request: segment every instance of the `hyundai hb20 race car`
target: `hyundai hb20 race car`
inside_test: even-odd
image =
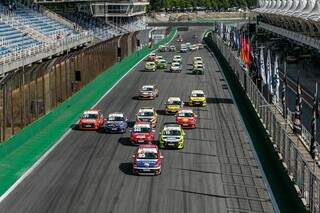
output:
[[[191,93],[190,97],[189,95],[189,105],[192,106],[206,106],[207,104],[206,97],[203,91],[201,90],[193,90]]]
[[[156,63],[152,61],[149,61],[145,63],[145,70],[146,72],[150,71],[155,72],[156,70]]]
[[[78,126],[80,130],[99,130],[102,126],[104,123],[104,119],[103,115],[100,110],[89,110],[84,112],[80,119]]]
[[[105,120],[104,126],[103,126],[105,131],[108,132],[112,133],[115,132],[121,133],[125,133],[128,125],[127,124],[128,119],[127,119],[123,113],[122,113],[116,112],[118,113],[110,113],[106,119]]]
[[[183,109],[177,113],[176,118],[176,123],[182,126],[182,128],[195,128],[196,126],[196,117],[197,117],[191,109]]]
[[[130,138],[131,143],[135,145],[144,144],[151,144],[154,140],[154,131],[151,126],[150,123],[141,122],[137,122],[139,123],[136,123],[131,131],[131,135]]]
[[[160,175],[161,173],[161,166],[163,157],[160,152],[157,146],[155,145],[140,145],[137,149],[132,156],[132,164],[133,174],[136,175],[150,175],[148,174],[155,175]]]
[[[154,108],[152,107],[141,107],[136,115],[136,121],[139,122],[147,122],[151,123],[152,127],[155,127],[157,123],[157,118],[158,116]]]
[[[141,100],[146,99],[154,99],[159,96],[159,90],[157,86],[155,85],[145,85],[140,89],[138,98]]]
[[[181,110],[182,106],[183,108],[183,103],[179,97],[170,97],[166,103],[165,112],[166,114],[170,114],[174,113],[174,114]]]
[[[182,149],[184,146],[184,135],[185,135],[184,131],[179,124],[168,124],[164,125],[163,129],[160,133],[160,137],[159,146],[161,148],[167,148]]]
[[[148,61],[155,61],[156,59],[156,54],[154,53],[150,53],[148,57]]]

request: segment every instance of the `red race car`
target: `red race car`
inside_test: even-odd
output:
[[[154,140],[154,131],[152,128],[151,124],[148,122],[139,122],[135,124],[131,132],[130,140],[132,144],[136,145],[143,144],[151,144]]]
[[[143,175],[141,174],[150,175],[148,174],[155,175],[160,175],[161,173],[161,169],[163,156],[161,154],[157,146],[158,145],[140,145],[132,156],[133,172],[133,174],[138,175]]]
[[[148,61],[155,61],[156,59],[156,53],[150,53],[148,57]]]
[[[85,111],[81,117],[78,125],[80,130],[97,130],[101,128],[104,123],[104,117],[100,110],[87,110],[89,111]]]
[[[181,127],[186,128],[196,128],[196,117],[197,117],[191,109],[183,109],[179,111],[176,116],[176,123],[181,125]]]

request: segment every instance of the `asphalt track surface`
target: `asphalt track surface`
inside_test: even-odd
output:
[[[184,150],[161,150],[164,157],[163,170],[161,176],[134,176],[131,172],[131,156],[136,147],[132,146],[128,141],[129,131],[125,134],[109,134],[94,132],[73,130],[21,184],[0,203],[0,212],[12,213],[75,212],[129,212],[133,213],[176,212],[202,212],[274,212],[272,204],[258,165],[249,142],[249,137],[222,73],[214,58],[210,56],[207,48],[195,52],[183,54],[183,73],[168,73],[161,71],[150,73],[141,72],[144,64],[140,64],[117,85],[96,107],[103,110],[105,114],[116,111],[124,112],[130,120],[134,120],[135,114],[141,106],[152,106],[159,110],[159,122],[156,129],[157,139],[159,130],[164,122],[174,121],[174,117],[163,115],[164,104],[169,96],[179,96],[185,101],[192,89],[202,89],[208,94],[208,106],[204,108],[193,108],[198,116],[198,127],[193,130],[186,130],[186,138]],[[157,83],[160,88],[160,95],[155,101],[138,101],[133,98],[142,85]],[[203,76],[191,74],[190,65],[194,56],[199,56],[203,57],[207,72]],[[179,32],[183,37],[185,41],[193,42],[192,35],[196,33],[200,35],[204,31],[199,29],[186,32]],[[160,53],[170,62],[174,53]]]

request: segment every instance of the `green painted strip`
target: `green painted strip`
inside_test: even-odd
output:
[[[141,60],[161,45],[167,43],[175,37],[177,30],[173,29],[168,36],[167,36],[152,49],[144,48],[134,53],[105,71],[95,79],[52,111],[23,129],[18,133],[0,145],[0,195],[4,194],[26,171],[29,168],[51,147],[55,144],[70,127],[70,126],[76,122],[83,111],[91,107],[95,103],[122,77]]]

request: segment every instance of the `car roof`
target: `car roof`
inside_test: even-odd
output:
[[[202,59],[202,57],[198,56],[196,57],[193,58],[195,59]]]
[[[107,116],[112,117],[112,116],[119,117],[124,117],[124,113],[118,112],[114,112],[112,113],[111,113]]]
[[[183,57],[180,55],[174,55],[174,58],[179,57]]]
[[[138,122],[134,124],[134,129],[136,127],[140,127],[151,128],[151,124],[147,122]]]
[[[178,97],[170,97],[169,96],[168,101],[180,101],[182,100]]]
[[[98,114],[99,112],[99,110],[87,110],[82,113],[84,114]]]
[[[179,113],[193,113],[193,110],[191,109],[183,109],[178,112]]]
[[[142,88],[154,88],[156,86],[154,85],[143,85]]]
[[[181,130],[181,126],[177,124],[165,124],[163,128],[164,131],[169,130]]]
[[[192,93],[199,94],[204,94],[204,91],[202,90],[192,90],[191,94]]]
[[[140,145],[137,150],[138,153],[142,153],[146,152],[151,153],[149,152],[154,153],[158,153],[158,147],[155,145]]]
[[[152,61],[148,61],[148,62],[145,63],[147,64],[154,64],[156,63]]]
[[[154,109],[153,107],[141,107],[139,110],[139,112],[151,112],[152,111],[153,113]]]

